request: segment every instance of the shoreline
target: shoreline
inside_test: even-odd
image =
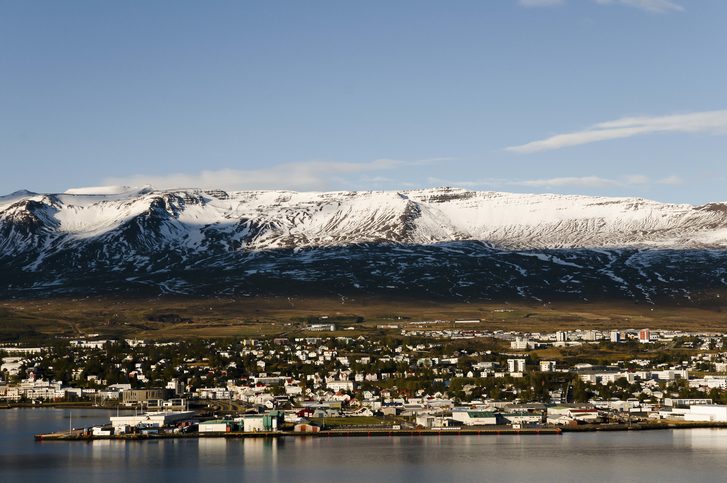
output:
[[[69,408],[74,409],[116,409],[116,406],[98,406],[90,402],[80,401],[82,402],[70,402],[66,403],[60,402],[39,404],[25,403],[15,403],[3,405],[0,405],[0,410],[7,409],[14,409],[18,408],[27,409],[42,409],[46,408],[59,409]],[[127,409],[120,406],[118,407],[121,409]]]
[[[566,426],[562,427],[562,432],[588,432],[611,431],[639,431],[658,430],[681,429],[727,429],[727,423],[713,422],[695,422],[673,421],[665,421],[656,423],[646,422],[648,423],[618,424],[599,424],[572,426]]]
[[[616,432],[695,429],[727,429],[727,423],[691,423],[669,422],[667,423],[647,423],[627,425],[623,424],[613,425],[588,425],[565,427],[526,428],[521,429],[485,427],[481,428],[455,429],[347,429],[325,430],[318,432],[298,432],[286,431],[213,433],[203,434],[199,433],[169,434],[135,434],[96,436],[87,434],[73,435],[66,433],[50,433],[33,435],[37,442],[52,441],[82,441],[89,442],[97,440],[130,441],[142,441],[168,439],[192,439],[221,438],[225,439],[307,437],[319,438],[334,437],[359,437],[470,436],[562,435],[564,433],[593,432]]]

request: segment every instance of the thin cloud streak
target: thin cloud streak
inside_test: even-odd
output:
[[[681,12],[686,9],[672,0],[596,0],[596,3],[603,5],[619,4],[637,8],[652,13],[658,13]]]
[[[612,179],[595,176],[573,177],[559,177],[543,179],[537,179],[511,182],[514,185],[532,187],[548,187],[552,188],[563,187],[572,187],[595,188],[624,186],[648,184],[650,180],[646,176],[636,175],[627,176],[622,179]]]
[[[644,175],[627,175],[619,178],[608,178],[597,176],[571,176],[524,180],[500,179],[486,179],[466,181],[455,181],[436,178],[429,178],[430,183],[467,188],[480,188],[485,187],[493,189],[500,189],[508,187],[553,188],[614,188],[636,186],[644,186],[653,184],[670,185],[682,184],[682,179],[675,175],[656,180]]]
[[[597,124],[584,130],[559,134],[540,140],[533,141],[525,144],[505,148],[506,151],[524,154],[553,150],[597,142],[631,137],[646,134],[676,132],[687,133],[696,133],[700,132],[716,134],[727,134],[727,110],[716,110],[673,115],[655,116],[627,117]]]
[[[111,185],[138,186],[150,185],[160,189],[189,188],[224,189],[228,190],[261,189],[296,190],[304,191],[319,190],[328,190],[350,185],[348,177],[352,175],[390,171],[405,167],[428,165],[451,160],[451,158],[434,158],[421,160],[408,161],[388,159],[380,159],[364,163],[321,161],[310,161],[285,163],[262,169],[241,170],[237,169],[205,170],[198,173],[177,173],[166,175],[146,175],[142,174],[125,177],[106,178],[103,183]]]
[[[679,185],[683,183],[683,181],[679,176],[673,175],[668,177],[660,179],[656,181],[657,184],[674,186]]]
[[[546,7],[561,6],[565,4],[565,0],[518,0],[518,4],[523,7]]]
[[[673,0],[592,0],[597,4],[602,6],[619,5],[636,8],[646,12],[661,14],[673,12],[684,12],[685,8]],[[566,5],[566,0],[518,0],[517,4],[522,7],[530,8],[539,7],[558,7]]]

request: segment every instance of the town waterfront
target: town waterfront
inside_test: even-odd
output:
[[[422,437],[225,439],[218,438],[148,441],[34,442],[33,434],[49,429],[67,429],[71,413],[74,426],[98,424],[108,420],[109,410],[31,409],[0,409],[0,478],[3,482],[64,481],[196,481],[206,480],[227,481],[437,481],[723,481],[727,466],[727,429],[701,429],[592,433],[566,433],[562,435]]]

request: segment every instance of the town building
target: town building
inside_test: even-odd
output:
[[[498,413],[465,409],[455,409],[452,413],[452,418],[454,421],[458,421],[467,426],[496,425],[502,417]]]
[[[144,404],[151,400],[156,400],[165,399],[166,393],[165,389],[157,388],[152,389],[134,389],[126,390],[121,393],[121,402],[125,405],[133,405]]]
[[[525,370],[525,365],[526,359],[507,359],[508,368],[508,372],[513,373],[523,373]]]
[[[191,419],[195,417],[195,411],[169,411],[167,412],[157,412],[145,413],[137,415],[116,416],[110,417],[111,425],[115,430],[115,434],[120,434],[128,432],[132,428],[161,428],[180,421]]]
[[[650,343],[651,341],[651,331],[647,328],[639,330],[639,342],[642,343]]]

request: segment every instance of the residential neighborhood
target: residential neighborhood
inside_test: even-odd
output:
[[[165,341],[81,339],[55,340],[46,346],[24,347],[6,344],[2,348],[0,404],[40,406],[57,404],[124,409],[124,416],[112,417],[107,427],[93,429],[95,435],[128,434],[163,427],[177,432],[220,433],[290,430],[305,431],[383,428],[441,430],[475,427],[540,428],[668,422],[727,423],[727,357],[723,334],[639,329],[599,331],[581,330],[528,333],[474,329],[463,323],[441,330],[436,322],[386,330],[381,337],[347,336],[314,327],[310,336],[265,338]]]

